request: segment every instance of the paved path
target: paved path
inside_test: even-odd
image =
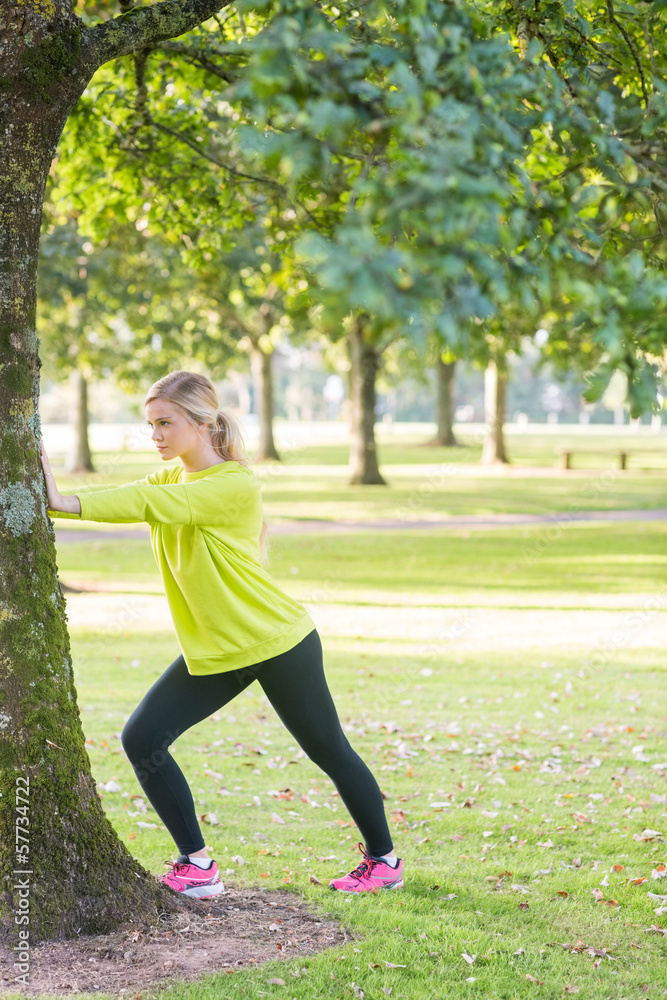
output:
[[[373,530],[416,530],[435,529],[456,530],[461,528],[476,529],[493,529],[540,524],[561,525],[577,522],[598,523],[642,521],[667,521],[667,509],[648,509],[644,510],[622,510],[569,512],[565,511],[545,514],[505,513],[489,515],[454,515],[446,519],[420,520],[383,519],[378,521],[356,522],[321,520],[301,520],[289,522],[268,523],[270,535],[334,532],[344,533]],[[145,529],[113,529],[102,531],[93,529],[67,528],[58,523],[55,528],[58,541],[82,541],[84,537],[90,541],[149,538],[149,532]]]

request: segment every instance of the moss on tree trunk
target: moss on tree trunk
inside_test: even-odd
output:
[[[53,525],[47,515],[44,482],[39,455],[40,429],[38,410],[40,364],[35,323],[37,258],[44,191],[48,172],[64,123],[97,65],[153,41],[185,32],[223,5],[212,0],[186,0],[141,8],[129,24],[122,18],[85,30],[67,0],[52,0],[48,3],[4,5],[0,28],[0,831],[0,936],[10,947],[20,942],[19,931],[28,931],[30,941],[108,931],[122,923],[153,918],[157,912],[178,907],[182,900],[164,888],[131,857],[105,816],[92,777],[77,706],[63,594],[57,580]]]

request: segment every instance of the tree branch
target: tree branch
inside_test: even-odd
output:
[[[163,0],[145,7],[134,7],[124,14],[86,30],[82,41],[83,61],[92,70],[111,60],[189,32],[229,4],[232,0]]]
[[[643,68],[637,52],[629,35],[625,28],[616,16],[612,0],[606,0],[606,6],[612,24],[616,26],[621,33],[630,51],[638,71],[640,77],[645,106],[648,108],[649,103],[649,99],[646,81]]]
[[[284,190],[284,186],[278,182],[272,180],[272,179],[244,173],[233,168],[198,146],[187,136],[183,133],[172,129],[153,119],[152,123],[155,128],[164,133],[167,134],[190,147],[195,153],[224,171],[234,176],[259,183],[264,184]]]
[[[162,42],[157,48],[163,51],[175,53],[183,55],[190,64],[198,65],[203,69],[211,73],[221,79],[226,83],[230,83],[233,79],[231,75],[217,66],[203,50],[197,47],[181,43],[171,42]]]

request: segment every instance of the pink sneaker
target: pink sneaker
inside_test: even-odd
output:
[[[351,872],[342,878],[330,880],[329,889],[346,892],[354,892],[375,891],[401,888],[403,884],[403,867],[402,862],[399,858],[397,866],[393,868],[385,862],[371,857],[367,852],[363,844],[359,843],[358,846],[364,856],[362,862]]]
[[[224,892],[224,886],[220,878],[218,867],[214,860],[211,867],[205,870],[191,863],[188,857],[184,855],[180,855],[175,862],[170,860],[164,863],[173,869],[167,874],[160,876],[159,881],[174,891],[182,893],[187,896],[199,898],[216,895]]]

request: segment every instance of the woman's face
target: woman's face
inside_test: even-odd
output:
[[[201,449],[205,442],[204,425],[200,425],[200,434],[197,433],[197,429],[187,420],[183,412],[176,404],[164,399],[156,399],[149,402],[145,408],[147,422],[152,428],[152,438],[163,460],[172,460],[188,453]]]

